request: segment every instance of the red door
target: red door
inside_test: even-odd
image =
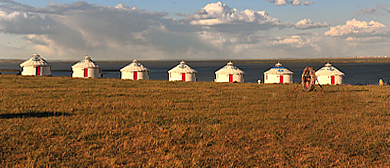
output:
[[[182,73],[182,81],[186,81],[186,78],[185,73]]]
[[[231,74],[229,74],[229,81],[230,83],[233,82],[233,75]]]
[[[138,75],[136,71],[134,71],[133,78],[135,80],[137,80],[138,79]]]
[[[85,68],[84,71],[84,77],[88,77],[88,68]]]
[[[41,72],[41,68],[42,67],[38,66],[36,68],[36,75],[39,76],[41,75],[40,70]]]
[[[331,76],[331,84],[334,85],[335,83],[335,76]]]
[[[280,78],[280,83],[284,83],[283,75],[281,75]]]

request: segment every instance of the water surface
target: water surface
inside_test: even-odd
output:
[[[390,79],[390,63],[336,63],[331,65],[336,67],[346,75],[343,79],[343,83],[348,84],[376,84],[381,77],[387,83]],[[252,63],[249,61],[233,61],[234,65],[240,68],[245,72],[244,78],[246,82],[255,83],[259,80],[264,81],[263,77],[263,73],[270,68],[274,66],[274,63]],[[226,65],[227,61],[186,61],[187,64],[198,71],[197,77],[198,81],[214,81],[215,77],[215,71]],[[168,75],[167,71],[177,65],[180,61],[139,61],[145,66],[150,69],[150,80],[168,80]],[[96,62],[102,69],[104,78],[120,78],[120,69],[131,62]],[[294,72],[293,79],[294,83],[299,83],[303,69],[307,66],[311,66],[316,70],[320,69],[326,63],[283,63],[282,61],[283,66]],[[71,66],[76,62],[51,62],[52,70],[52,76],[72,76]],[[0,63],[0,69],[20,70],[19,63]],[[3,71],[4,74],[17,74],[17,72],[7,72]]]

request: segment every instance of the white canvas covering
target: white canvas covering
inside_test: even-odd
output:
[[[222,67],[222,68],[215,72],[216,76],[215,82],[244,82],[244,71],[243,71],[237,67],[233,65],[232,61],[228,62],[226,66]]]
[[[28,76],[50,76],[51,74],[51,67],[49,63],[39,55],[38,54],[34,54],[29,60],[27,60],[20,64],[21,68],[23,69],[21,73],[21,75]]]
[[[343,73],[336,68],[334,67],[329,63],[328,62],[325,66],[315,72],[316,75],[319,83],[324,85],[327,84],[334,85],[338,84],[342,84],[342,80],[344,75],[344,73]]]
[[[85,60],[82,60],[73,65],[72,68],[99,68],[99,65],[94,62],[89,56],[85,56],[84,59]]]
[[[121,77],[122,79],[126,79],[139,80],[144,79],[148,80],[149,78],[149,74],[150,70],[149,69],[145,67],[135,59],[134,58],[133,62],[126,66],[120,70],[121,72]]]
[[[196,76],[197,71],[193,69],[189,66],[183,61],[181,61],[179,65],[175,66],[175,67],[168,71],[169,77],[169,81],[197,81]]]
[[[264,83],[293,83],[293,72],[282,66],[282,65],[279,61],[276,65],[265,72],[264,73]]]
[[[101,69],[98,64],[95,63],[89,56],[85,56],[84,60],[82,60],[73,65],[72,68],[73,74],[72,72],[72,77],[81,78],[100,78],[102,73],[101,70]]]

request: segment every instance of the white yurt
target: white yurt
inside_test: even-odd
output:
[[[342,84],[342,79],[344,75],[344,73],[343,73],[334,67],[329,63],[328,62],[325,66],[318,70],[317,70],[315,74],[317,77],[319,84],[329,84],[331,85]]]
[[[189,66],[183,61],[181,61],[179,65],[175,66],[175,67],[168,71],[169,75],[169,81],[197,81],[196,75],[197,71],[193,69]]]
[[[27,60],[20,64],[20,66],[22,69],[21,75],[28,76],[50,76],[51,74],[51,68],[50,64],[39,55],[38,54],[34,54],[31,59]]]
[[[293,72],[282,66],[282,65],[279,61],[276,65],[265,72],[264,73],[264,83],[293,83]]]
[[[150,70],[149,69],[145,67],[135,59],[134,58],[133,62],[126,66],[120,70],[121,72],[121,79],[142,80],[141,79],[149,80],[149,74]]]
[[[226,66],[222,67],[222,68],[215,72],[216,76],[215,82],[237,82],[239,83],[244,82],[244,71],[240,70],[238,67],[234,66],[232,62],[228,62]]]
[[[89,56],[85,56],[84,60],[82,60],[73,65],[72,68],[73,74],[72,72],[72,77],[79,78],[99,78],[102,76],[102,72],[101,69],[98,64],[97,65],[94,61],[93,62]]]

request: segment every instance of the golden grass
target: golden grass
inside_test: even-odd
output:
[[[135,81],[112,79],[75,79],[64,77],[25,77],[10,75],[0,75],[0,145],[0,165],[7,167],[44,167],[48,166],[69,167],[89,167],[93,166],[112,167],[271,167],[325,167],[334,166],[341,167],[390,166],[390,97],[390,87],[368,86],[324,86],[324,90],[306,93],[294,90],[298,84],[285,85],[197,82]]]

